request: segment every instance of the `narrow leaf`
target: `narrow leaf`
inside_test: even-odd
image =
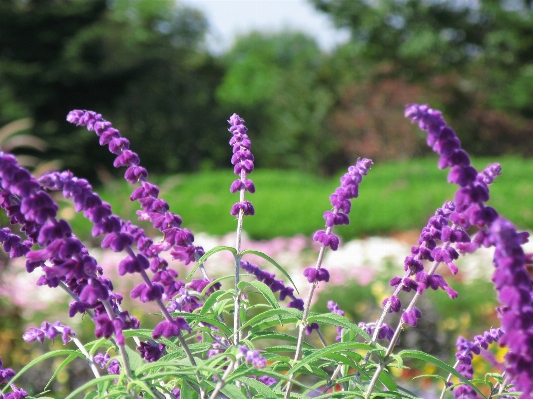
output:
[[[480,390],[461,374],[455,369],[437,358],[426,353],[421,351],[415,350],[404,350],[400,352],[399,351],[398,356],[405,358],[413,358],[425,361],[433,364],[438,367],[455,376],[477,392],[481,397],[486,397]]]
[[[186,278],[188,280],[191,278],[195,271],[199,268],[201,264],[205,262],[209,257],[218,252],[225,250],[229,251],[235,256],[237,253],[236,249],[232,247],[226,246],[217,246],[206,252],[197,262],[191,271]]]

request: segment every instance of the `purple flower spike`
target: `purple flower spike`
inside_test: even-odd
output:
[[[428,105],[411,104],[405,109],[405,116],[410,118],[412,122],[418,122],[420,128],[428,133],[427,142],[440,157],[438,164],[439,168],[443,169],[451,167],[448,177],[450,183],[458,184],[461,188],[456,192],[455,199],[456,213],[458,214],[453,221],[465,229],[472,225],[483,227],[493,222],[499,216],[493,208],[483,205],[489,198],[488,186],[501,172],[501,167],[497,164],[489,165],[482,173],[478,174],[477,170],[470,165],[470,159],[467,153],[461,149],[460,141],[453,130],[447,126],[440,111],[431,109]]]
[[[321,243],[326,247],[336,250],[338,249],[339,241],[338,237],[331,233],[333,227],[337,225],[349,225],[349,219],[348,215],[351,209],[351,204],[350,199],[357,198],[359,185],[362,180],[362,176],[366,175],[373,163],[369,158],[358,159],[355,166],[350,166],[347,173],[340,179],[341,185],[330,197],[331,204],[333,207],[333,211],[326,211],[323,216],[326,222],[326,229],[317,231],[313,236],[313,240]]]
[[[234,173],[241,178],[236,180],[230,185],[230,193],[240,192],[240,202],[234,204],[230,212],[232,216],[237,216],[242,213],[243,216],[254,215],[255,211],[251,203],[244,200],[244,192],[247,191],[251,193],[255,193],[255,187],[252,181],[246,178],[247,174],[253,173],[254,165],[254,157],[250,150],[251,144],[247,134],[247,129],[244,124],[244,120],[234,113],[228,121],[230,125],[229,131],[233,136],[228,143],[233,147],[233,155],[230,161],[234,167]]]
[[[495,247],[494,263],[496,268],[492,279],[498,294],[498,299],[501,304],[500,313],[503,335],[500,341],[500,345],[509,347],[505,359],[505,369],[515,381],[516,389],[523,392],[522,397],[533,397],[533,303],[532,298],[533,282],[525,268],[526,257],[521,245],[524,240],[524,236],[516,231],[513,225],[505,219],[500,217],[490,226],[488,239]]]

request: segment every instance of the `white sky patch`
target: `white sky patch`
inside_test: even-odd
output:
[[[322,50],[330,51],[340,44],[349,41],[349,33],[347,29],[341,30],[337,29],[328,15],[317,10],[307,0],[182,0],[181,4],[198,9],[204,13],[210,25],[207,41],[208,49],[216,54],[222,53],[231,47],[237,36],[241,36],[255,30],[263,32],[278,32],[284,30],[298,31],[306,33],[315,39]]]

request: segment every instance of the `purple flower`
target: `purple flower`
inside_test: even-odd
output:
[[[3,399],[20,399],[24,398],[28,396],[28,393],[24,390],[22,388],[18,388],[15,384],[11,384],[10,386],[12,390],[12,392],[4,395],[0,394],[0,398]]]
[[[110,374],[120,375],[121,369],[120,363],[117,359],[113,359],[109,364],[107,369]]]
[[[241,345],[240,350],[245,359],[246,364],[251,363],[253,367],[259,368],[263,368],[266,367],[267,363],[266,359],[260,355],[259,351],[257,350],[250,350],[247,348]]]
[[[490,331],[486,331],[483,336],[477,335],[472,343],[459,335],[456,345],[457,349],[456,358],[458,362],[457,369],[463,376],[469,380],[473,379],[474,370],[472,364],[473,354],[479,355],[482,349],[487,349],[488,345],[499,340],[502,334],[501,329],[490,329]],[[478,397],[475,391],[467,385],[460,385],[454,392],[454,397],[458,399],[461,398],[471,398],[473,399]]]
[[[165,320],[156,325],[152,334],[152,339],[157,339],[162,336],[166,338],[176,337],[180,335],[182,330],[191,331],[190,327],[183,317],[178,317],[171,321]]]
[[[110,355],[108,353],[104,354],[98,353],[93,357],[93,361],[97,364],[103,369],[105,368],[110,359]]]
[[[143,358],[149,362],[154,362],[158,360],[162,357],[163,353],[165,350],[165,345],[161,343],[151,342],[141,342],[137,349],[140,353],[142,358]]]
[[[329,282],[330,275],[326,268],[322,268],[318,269],[314,268],[306,268],[303,273],[304,276],[307,277],[309,283],[317,283],[320,281]]]
[[[303,311],[304,307],[304,301],[301,299],[297,298],[292,301],[288,303],[287,307],[290,308],[294,308],[298,310]]]
[[[265,375],[264,376],[256,377],[255,378],[259,381],[268,386],[272,385],[278,382],[279,381],[275,378]],[[254,378],[254,376],[251,377]]]
[[[305,334],[308,335],[312,334],[313,330],[319,330],[319,325],[316,323],[311,323],[305,327]]]
[[[402,314],[402,321],[405,323],[410,325],[411,327],[415,327],[417,324],[417,319],[421,318],[422,314],[418,308],[414,307],[411,310],[407,311]]]
[[[5,384],[9,382],[10,379],[14,377],[15,373],[11,368],[5,368],[3,367],[3,363],[1,357],[0,358],[0,384]]]
[[[391,327],[384,323],[382,323],[377,335],[377,339],[385,339],[390,342],[394,334],[394,330]],[[367,334],[371,336],[375,333],[376,323],[370,323],[358,322],[358,326],[364,330]]]
[[[75,336],[70,327],[63,325],[58,321],[51,325],[46,322],[41,323],[41,328],[31,328],[26,332],[22,336],[24,341],[29,342],[39,341],[42,345],[44,342],[44,337],[52,340],[60,335],[62,336],[62,340],[65,345],[70,342],[71,337]]]
[[[251,142],[247,134],[247,129],[244,124],[244,120],[234,113],[227,122],[230,124],[229,132],[234,134],[229,143],[233,148],[233,155],[230,161],[234,167],[234,173],[241,178],[232,182],[230,189],[230,193],[241,192],[240,201],[233,205],[230,214],[237,217],[241,212],[243,216],[254,215],[255,211],[253,205],[249,202],[244,200],[244,192],[247,191],[251,193],[255,193],[255,187],[252,181],[246,178],[248,174],[252,173],[254,166],[254,157],[250,150]]]

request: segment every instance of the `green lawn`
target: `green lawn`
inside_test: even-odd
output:
[[[337,231],[343,238],[348,239],[364,235],[385,235],[390,233],[423,227],[427,220],[444,201],[453,199],[456,186],[447,183],[447,171],[437,170],[435,158],[411,161],[376,164],[362,182],[360,188],[360,198],[353,200],[350,226],[341,226]],[[339,184],[340,173],[332,179],[323,179],[295,171],[267,170],[258,169],[250,176],[256,185],[257,193],[246,196],[255,206],[256,215],[245,219],[244,230],[255,239],[265,239],[281,236],[290,236],[300,233],[308,235],[323,227],[322,213],[330,207],[329,196]],[[228,213],[232,204],[238,200],[238,194],[230,194],[229,187],[235,177],[230,170],[185,175],[161,176],[152,178],[161,186],[161,196],[169,203],[172,211],[181,215],[184,221],[183,226],[193,231],[219,235],[235,230],[237,220]],[[515,158],[477,159],[472,162],[479,170],[495,160],[503,165],[503,173],[491,187],[491,199],[489,204],[521,227],[533,230],[533,161]],[[112,204],[114,213],[136,220],[135,211],[138,205],[129,201],[129,194],[132,188],[122,181],[117,181],[98,191],[104,199]],[[82,237],[88,233],[89,226],[78,216],[71,222],[83,230]],[[69,209],[62,213],[68,217]]]

